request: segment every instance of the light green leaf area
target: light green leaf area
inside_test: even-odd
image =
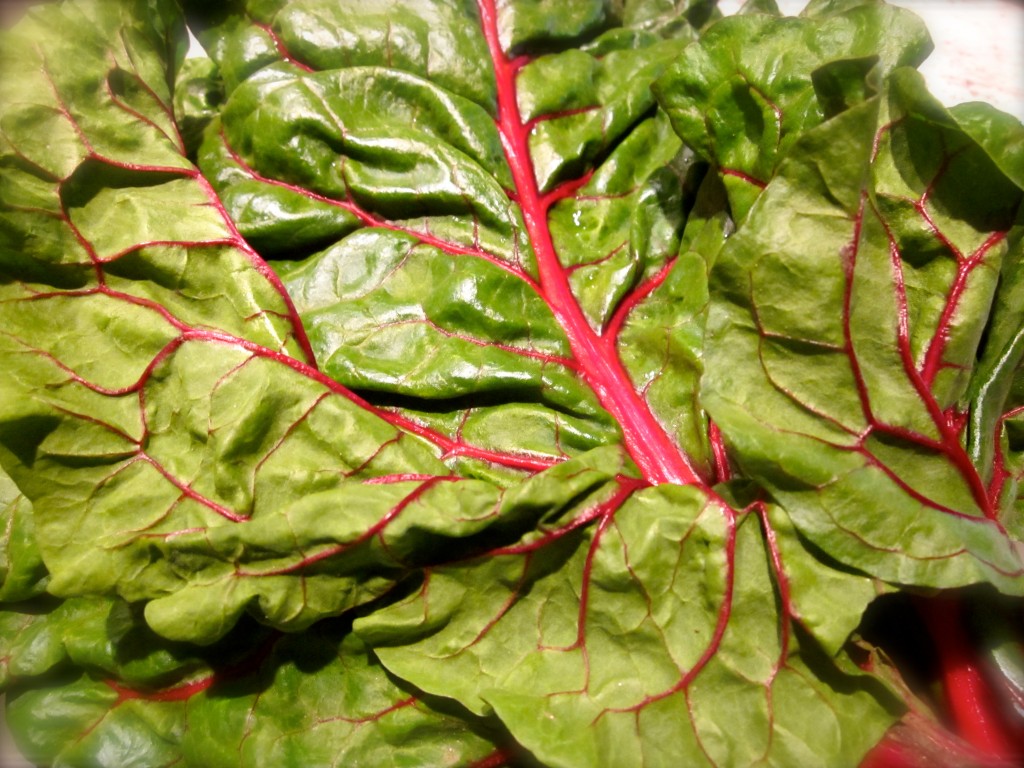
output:
[[[295,265],[284,262],[275,264],[301,312],[324,371],[343,384],[369,396],[396,396],[406,415],[453,440],[487,451],[506,452],[555,460],[618,441],[620,431],[579,376],[568,345],[546,305],[534,290],[488,262],[450,256],[435,248],[416,244],[409,236],[363,228],[321,253]]]
[[[781,599],[769,549],[755,514],[740,515],[693,487],[666,486],[638,491],[622,504],[620,491],[585,527],[569,516],[560,527],[473,561],[429,570],[421,590],[406,600],[355,622],[357,633],[373,645],[385,667],[430,693],[453,697],[480,714],[494,712],[513,735],[546,765],[564,766],[795,765],[811,762],[854,765],[892,721],[884,694],[847,662],[829,660],[806,635],[794,629],[791,604]]]
[[[228,678],[188,701],[187,728],[182,747],[188,764],[208,768],[260,768],[267,765],[360,765],[388,767],[411,766],[447,766],[467,768],[488,757],[495,749],[478,720],[459,713],[458,707],[434,708],[405,686],[396,685],[361,641],[340,622],[324,622],[299,635],[283,636],[260,663],[257,672],[235,682]]]
[[[619,19],[594,5],[598,25],[583,24],[582,39],[553,32],[563,50],[526,62],[515,74],[516,103],[534,168],[515,183],[506,153],[515,122],[506,103],[503,127],[496,125],[494,110],[439,75],[390,55],[386,36],[365,31],[382,11],[374,4],[346,15],[318,4],[297,2],[251,9],[266,33],[277,35],[282,63],[257,69],[233,90],[220,122],[209,127],[199,161],[243,233],[275,263],[306,324],[318,360],[327,374],[369,398],[393,408],[457,446],[472,445],[474,452],[445,451],[455,470],[508,483],[515,475],[488,462],[488,456],[509,459],[508,466],[531,469],[622,439],[575,359],[563,328],[569,308],[548,278],[543,282],[520,207],[532,196],[546,212],[556,260],[586,318],[598,333],[631,315],[674,258],[689,196],[690,158],[655,107],[649,85],[690,38],[660,39],[667,25],[696,23],[697,5],[632,4]],[[665,338],[664,317],[643,317],[634,313],[659,356],[635,374],[637,388],[658,378],[650,405],[657,419],[696,453],[703,453],[702,419],[694,404],[695,366]],[[290,42],[324,47],[332,35],[353,43],[349,56],[301,57]],[[484,18],[470,3],[450,13],[460,13],[482,41]],[[525,4],[497,8],[498,31],[506,31],[511,14],[533,13]],[[699,336],[692,313],[677,324],[684,336]],[[434,19],[434,5],[407,9]],[[302,36],[288,26],[305,17]],[[687,408],[677,419],[673,408],[682,400]],[[504,53],[482,49],[483,61]],[[225,52],[211,54],[225,67]],[[320,34],[308,27],[315,16]]]
[[[171,642],[155,634],[143,621],[141,605],[131,605],[115,598],[76,598],[60,601],[44,598],[3,606],[0,610],[0,689],[7,689],[6,720],[26,756],[40,765],[118,767],[123,765],[158,766],[180,763],[178,744],[184,731],[184,702],[211,684],[213,676],[243,665],[268,642],[271,632],[248,624],[208,649]]]
[[[711,457],[707,439],[706,414],[696,395],[702,368],[703,329],[707,305],[707,265],[700,255],[688,250],[680,254],[670,266],[663,279],[650,293],[645,301],[634,310],[617,338],[621,357],[637,386],[643,393],[652,410],[684,449],[694,465],[707,476],[711,475]]]
[[[193,647],[167,641],[154,633],[143,621],[141,605],[131,605],[119,599],[87,597],[61,601],[45,598],[4,605],[0,611],[0,620],[4,669],[12,688],[59,685],[59,681],[42,676],[72,669],[86,671],[95,677],[109,679],[122,687],[163,688],[208,671],[208,666]]]
[[[275,198],[290,202],[303,224],[332,204],[340,221],[408,231],[421,240],[445,240],[455,251],[484,252],[494,259],[533,273],[532,255],[520,232],[522,225],[504,190],[511,182],[493,119],[481,106],[447,91],[432,82],[398,70],[375,67],[354,67],[313,74],[299,74],[276,66],[260,72],[232,94],[223,112],[220,136],[210,130],[200,160],[205,173],[215,181],[242,233],[261,227],[260,213],[268,213]],[[255,189],[264,190],[272,199],[258,203],[250,200]],[[280,191],[302,194],[311,201],[305,205]],[[233,183],[245,183],[239,192],[231,189]]]
[[[294,258],[331,243],[351,232],[360,224],[355,212],[346,210],[330,200],[313,197],[307,191],[253,177],[255,172],[230,152],[225,142],[219,114],[207,129],[198,150],[198,161],[205,175],[217,189],[225,207],[247,242],[268,258]]]
[[[180,763],[178,744],[184,729],[184,699],[209,667],[193,648],[170,643],[157,636],[142,622],[141,607],[106,598],[80,598],[61,601],[39,599],[1,607],[0,619],[0,688],[6,688],[7,699],[4,716],[22,753],[35,764],[61,766],[162,766]],[[234,636],[231,644],[216,649],[222,663],[231,664],[234,656],[248,647],[248,638]],[[249,637],[260,637],[250,629]]]
[[[815,550],[799,533],[782,508],[772,504],[764,504],[763,510],[774,548],[773,555],[784,565],[794,618],[800,626],[814,637],[826,652],[839,657],[851,635],[858,627],[865,610],[876,597],[894,591],[892,587],[853,570],[844,568]]]
[[[26,394],[32,391],[37,376],[65,385],[50,398],[46,392],[39,395],[39,400],[95,400],[103,404],[102,392],[130,389],[143,378],[150,362],[178,336],[178,331],[166,317],[150,308],[99,291],[39,293],[6,285],[0,299],[0,320],[5,330],[1,345],[12,359],[4,379],[13,387],[23,386]],[[5,412],[25,412],[30,406],[26,402],[1,405]],[[86,390],[77,398],[69,390]],[[91,392],[101,397],[89,398]]]
[[[678,254],[640,285],[638,292],[644,299],[631,308],[628,317],[617,333],[618,353],[636,385],[660,421],[674,436],[703,477],[714,477],[712,450],[708,440],[707,414],[697,395],[703,368],[704,330],[709,299],[708,278],[710,268],[732,229],[724,188],[717,174],[705,173],[700,179],[693,197],[692,205],[680,238]],[[686,190],[692,187],[689,175]]]
[[[177,534],[193,529],[193,537],[204,539],[199,531],[249,518],[277,517],[288,506],[308,499],[309,494],[345,486],[346,479],[401,472],[445,474],[444,467],[423,447],[366,411],[287,367],[214,340],[183,344],[152,370],[141,390],[109,399],[134,415],[134,422],[145,426],[140,435],[126,434],[115,423],[83,418],[59,402],[35,401],[33,411],[12,421],[21,428],[5,442],[21,465],[12,470],[36,502],[36,522],[42,549],[54,577],[50,589],[61,595],[102,592],[118,587],[129,599],[149,598],[185,584],[193,574],[172,564],[160,552],[183,544]],[[300,560],[304,557],[292,532],[279,544]],[[384,495],[386,505],[403,497],[387,486],[368,487]],[[336,436],[351,431],[359,437],[340,447]],[[303,475],[294,474],[294,461],[303,460]],[[97,396],[90,389],[85,388],[85,406]],[[364,534],[364,528],[352,528],[353,536]]]
[[[301,629],[321,617],[335,614],[378,597],[414,568],[470,555],[489,543],[512,540],[552,515],[577,508],[602,489],[621,468],[619,453],[607,451],[589,457],[589,462],[567,462],[505,493],[483,481],[437,479],[376,484],[343,484],[333,491],[313,494],[282,512],[238,526],[223,526],[200,533],[187,532],[168,541],[165,551],[170,567],[190,576],[173,594],[153,600],[146,607],[147,622],[163,635],[174,639],[207,641],[222,636],[248,607],[263,622],[289,629]]]
[[[119,692],[106,683],[83,676],[61,687],[32,689],[24,692],[8,703],[7,716],[10,728],[18,734],[18,745],[26,757],[35,764],[59,767],[88,766],[122,766],[126,768],[163,768],[182,763],[179,743],[185,728],[185,704],[181,701],[149,701],[138,699],[121,700]]]
[[[682,139],[721,172],[736,220],[742,222],[763,187],[774,176],[779,163],[802,133],[874,94],[878,81],[896,67],[920,64],[931,50],[931,42],[921,20],[910,12],[883,3],[857,2],[795,18],[756,13],[728,17],[710,27],[697,44],[687,48],[654,89]]]
[[[24,496],[6,473],[0,470],[0,566],[0,604],[29,599],[42,593],[45,589],[47,573],[35,541],[31,503]]]
[[[12,420],[20,429],[5,442],[17,476],[34,500],[41,548],[51,571],[50,592],[65,596],[116,591],[129,600],[148,600],[147,621],[164,636],[208,642],[224,634],[247,608],[272,625],[297,629],[380,595],[409,569],[438,557],[452,557],[490,529],[490,535],[517,535],[551,510],[572,502],[582,490],[621,472],[621,458],[614,448],[589,460],[594,465],[565,463],[505,494],[488,482],[454,479],[426,444],[386,423],[375,412],[260,351],[210,337],[183,342],[153,367],[141,388],[113,398],[144,427],[136,437],[110,423],[84,419],[57,403],[35,399],[32,411]]]
[[[958,433],[956,403],[964,395],[1021,194],[926,94],[917,73],[903,69],[895,74],[883,100],[852,109],[802,137],[739,231],[721,251],[712,274],[712,297],[701,397],[744,473],[762,483],[782,503],[802,534],[836,560],[889,582],[951,587],[986,579],[1015,593],[1021,591],[1021,557],[1016,544],[988,518],[996,514]]]
[[[554,185],[577,175],[596,159],[615,151],[620,143],[629,140],[634,129],[656,104],[650,86],[681,53],[689,41],[685,39],[662,40],[655,36],[628,36],[610,34],[592,42],[586,49],[573,49],[533,59],[521,69],[516,82],[518,103],[522,118],[531,126],[530,151],[539,188],[543,191],[551,190]],[[655,149],[655,158],[646,159],[651,162],[667,151],[670,160],[675,144],[669,141]],[[625,148],[619,155],[629,160],[636,149]]]
[[[61,208],[61,202],[52,179],[29,168],[11,167],[0,176],[0,195],[3,202],[2,211],[4,226],[0,227],[0,255],[4,259],[5,271],[14,272],[19,278],[30,282],[47,281],[64,287],[79,288],[91,278],[87,270],[91,266],[88,253],[72,229],[67,226]],[[19,152],[0,132],[0,153],[9,158]],[[39,129],[47,130],[44,123]]]
[[[138,162],[142,156],[154,166],[185,170],[191,167],[181,153],[181,146],[169,104],[171,99],[166,73],[184,52],[177,42],[183,32],[180,13],[173,3],[162,0],[153,3],[133,0],[121,4],[67,2],[55,10],[28,14],[17,35],[6,35],[0,56],[0,67],[5,74],[0,85],[0,130],[18,149],[22,161],[56,179],[65,179],[90,155],[101,157],[112,164]]]
[[[205,181],[178,155],[180,169],[168,165],[160,141],[119,145],[117,159],[100,154],[102,125],[85,113],[60,112],[75,133],[87,136],[77,169],[65,176],[40,172],[29,164],[41,110],[61,109],[52,89],[33,92],[39,103],[5,100],[0,108],[5,125],[4,162],[13,169],[3,185],[0,311],[0,459],[34,506],[35,528],[55,593],[63,596],[117,592],[133,600],[171,596],[195,575],[171,555],[207,528],[276,515],[309,495],[378,475],[447,475],[432,450],[396,430],[345,391],[289,355],[301,355],[298,320],[274,275],[237,235]],[[350,592],[319,586],[308,600],[320,606],[307,612],[300,578],[264,610],[281,624],[307,622],[352,603]],[[249,602],[279,582],[256,579],[200,622],[176,630],[209,641],[224,633]],[[301,534],[286,527],[275,554],[257,556],[265,561],[291,551],[290,568],[310,554]],[[407,495],[385,485],[369,487],[381,500],[350,536],[366,535],[366,525]],[[154,121],[139,110],[123,113],[112,91],[96,109],[109,112],[113,133],[129,114],[149,130]],[[214,582],[231,585],[233,568],[219,560],[217,573],[195,588],[216,603]],[[108,55],[92,44],[79,54],[83,70],[107,71]],[[96,12],[95,28],[116,37],[120,13]],[[370,577],[361,595],[379,595],[384,582]],[[42,219],[55,235],[38,238],[31,227]],[[148,74],[153,62],[133,49],[141,73]],[[229,560],[244,561],[246,547],[236,543]],[[94,12],[84,5],[62,7],[65,14]],[[69,260],[61,256],[65,242],[74,243]],[[20,66],[37,67],[30,56]]]
[[[380,391],[435,401],[472,395],[504,394],[509,400],[545,400],[553,407],[597,417],[601,410],[594,397],[578,380],[568,344],[541,298],[525,283],[509,279],[506,272],[488,263],[454,258],[435,248],[418,245],[410,236],[364,229],[298,265],[280,264],[282,276],[301,310],[312,341],[321,352],[321,366],[335,379],[354,389]]]
[[[302,354],[293,339],[295,319],[273,276],[241,240],[208,186],[184,157],[171,121],[166,71],[172,63],[161,58],[172,44],[163,36],[181,31],[169,7],[147,13],[151,28],[132,20],[130,3],[115,7],[68,3],[53,12],[55,26],[76,24],[75,34],[47,35],[31,29],[5,38],[4,55],[28,44],[32,53],[4,63],[11,73],[27,73],[25,77],[5,77],[0,109],[4,171],[0,188],[0,264],[6,283],[1,297],[4,335],[25,341],[82,376],[91,375],[80,364],[106,369],[103,375],[120,380],[137,376],[148,360],[128,371],[127,358],[167,339],[172,326],[218,324],[219,329],[295,354]],[[120,302],[124,323],[111,334],[123,335],[116,353],[97,325],[102,303]],[[100,75],[142,88],[149,103],[133,102]],[[62,67],[59,76],[46,72],[48,45],[60,61],[77,61],[78,67]],[[61,332],[49,332],[50,345],[35,341],[36,322],[64,326]],[[47,137],[46,157],[61,158],[60,166],[47,166],[38,142]],[[127,44],[129,52],[106,51],[108,38]],[[54,79],[54,84],[31,82],[35,77]],[[83,323],[69,318],[82,311]],[[161,85],[152,85],[158,69]],[[78,43],[83,50],[63,50]],[[95,335],[91,344],[80,336]]]
[[[640,122],[595,170],[588,183],[574,196],[559,202],[552,209],[549,221],[560,261],[569,272],[570,284],[591,324],[598,329],[606,328],[627,293],[645,280],[655,276],[676,253],[687,204],[684,185],[690,168],[692,154],[684,150],[672,131],[662,111],[654,117]]]
[[[877,208],[903,258],[911,317],[910,351],[927,376],[937,367],[930,385],[943,410],[964,396],[1002,264],[1018,239],[1009,230],[1019,221],[1023,190],[1002,172],[1001,163],[953,122],[943,108],[924,91],[920,78],[905,70],[893,77],[888,117],[900,126],[882,135],[879,154],[873,165]],[[942,303],[930,297],[947,293],[951,300]],[[949,336],[944,342],[934,338],[940,328]]]
[[[14,681],[34,677],[44,674],[65,660],[66,654],[59,640],[52,631],[52,626],[45,611],[30,601],[26,601],[19,604],[0,605],[0,691],[6,691]]]
[[[969,453],[983,479],[997,488],[1001,521],[1019,539],[1024,539],[1024,514],[1019,496],[1021,474],[1024,470],[1019,409],[1024,403],[1024,375],[1021,364],[1024,353],[1024,239],[1024,215],[1019,211],[1015,225],[1006,236],[1007,249],[977,365],[973,372],[966,397],[971,403],[967,445]],[[1018,120],[982,104],[963,104],[949,111],[959,127],[981,146],[1004,174],[1024,189],[1024,128]]]
[[[223,242],[230,238],[220,211],[212,206],[208,192],[192,179],[151,179],[142,174],[132,174],[124,187],[107,177],[123,175],[116,170],[108,174],[102,166],[97,169],[88,164],[77,175],[62,185],[61,194],[71,225],[91,246],[90,251],[98,260],[106,261],[146,244],[156,235],[163,241],[175,243],[188,243],[194,247]]]
[[[256,23],[265,25],[293,59],[318,71],[362,66],[385,67],[420,77],[428,77],[447,90],[493,111],[495,102],[493,74],[479,68],[479,61],[487,61],[487,48],[477,20],[475,4],[470,2],[453,3],[442,0],[420,0],[396,2],[389,0],[292,0],[286,3],[264,0],[246,0],[246,9]]]

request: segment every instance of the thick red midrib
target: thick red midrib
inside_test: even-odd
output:
[[[528,145],[528,124],[524,124],[518,106],[515,81],[521,63],[506,56],[499,41],[495,0],[478,0],[478,7],[496,78],[498,102],[498,128],[517,194],[517,198],[537,260],[542,295],[565,332],[583,375],[603,405],[620,424],[627,449],[647,480],[654,483],[704,484],[678,446],[661,425],[637,392],[615,349],[614,341],[600,337],[590,325],[571,290],[566,273],[559,261],[552,239],[547,218],[549,201],[539,191]]]
[[[917,599],[916,606],[933,638],[943,681],[946,705],[961,737],[996,764],[1019,764],[1021,745],[1017,744],[1012,729],[1007,726],[1007,712],[998,698],[992,685],[984,673],[982,653],[973,642],[965,628],[960,598],[952,597],[927,599]]]

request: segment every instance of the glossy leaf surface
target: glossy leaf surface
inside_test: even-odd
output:
[[[504,2],[256,0],[185,6],[210,58],[182,64],[184,17],[175,2],[76,2],[41,9],[3,39],[0,87],[0,464],[0,521],[0,652],[15,725],[35,760],[71,765],[529,765],[856,765],[901,715],[908,699],[857,641],[863,614],[880,593],[983,585],[1017,605],[1024,578],[1018,481],[1023,469],[1020,278],[1024,130],[985,107],[940,108],[912,70],[930,45],[917,19],[876,1],[814,1],[800,19],[780,19],[769,1],[721,22],[712,2]]]
[[[699,154],[716,166],[728,191],[735,219],[742,220],[800,134],[872,96],[882,78],[897,66],[918,66],[931,50],[931,42],[920,19],[905,10],[879,3],[858,1],[845,3],[811,3],[800,17],[780,17],[754,12],[723,20],[684,53],[657,83],[658,96],[679,135]]]
[[[1019,237],[1010,235],[1022,193],[922,90],[918,76],[903,69],[894,75],[885,99],[854,108],[803,137],[716,264],[702,398],[745,472],[759,480],[783,503],[802,532],[836,559],[889,581],[949,588],[984,578],[1019,593],[1022,584],[1020,547],[998,522],[998,497],[993,498],[964,447],[962,402],[982,332],[1004,257],[1019,249]],[[778,291],[793,276],[815,291]]]
[[[480,714],[494,710],[516,738],[547,764],[558,766],[629,766],[795,764],[816,759],[838,764],[877,741],[890,722],[883,691],[871,689],[848,662],[831,658],[797,628],[800,577],[791,593],[787,562],[778,543],[784,534],[765,526],[754,510],[738,515],[721,501],[692,489],[668,486],[636,492],[598,512],[595,525],[583,528],[572,518],[552,532],[488,554],[484,559],[428,571],[422,589],[409,600],[358,622],[357,628],[391,670],[429,691],[455,697]],[[729,737],[731,729],[743,731],[743,740]]]

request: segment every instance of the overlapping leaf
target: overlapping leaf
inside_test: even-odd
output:
[[[0,541],[0,603],[13,602],[29,599],[43,593],[47,579],[47,573],[42,561],[35,538],[34,524],[31,505],[6,473],[0,468],[0,528],[3,532],[3,537]]]
[[[363,645],[342,623],[327,621],[303,634],[281,637],[248,675],[214,685],[189,700],[183,750],[188,764],[214,768],[243,768],[270,765],[394,765],[505,766],[506,758],[493,744],[503,738],[500,730],[451,706],[448,711],[433,709],[420,693],[397,686]]]
[[[786,507],[801,531],[835,558],[889,581],[950,587],[984,579],[1018,593],[1023,585],[1020,546],[998,522],[997,505],[964,448],[962,401],[1004,258],[1018,259],[1019,237],[1010,234],[1023,194],[923,91],[917,74],[905,69],[895,74],[883,99],[852,109],[802,138],[716,263],[702,400],[720,425],[744,472],[762,482]],[[813,286],[813,290],[793,291],[793,284]]]
[[[339,760],[386,765],[399,753],[432,765],[502,765],[511,757],[494,745],[508,740],[499,727],[451,707],[436,709],[418,692],[397,687],[342,622],[326,623],[309,632],[287,637],[245,622],[220,642],[204,648],[169,641],[153,633],[143,620],[141,608],[114,598],[73,598],[61,602],[50,598],[0,604],[0,689],[6,689],[8,705],[5,717],[25,756],[37,764],[64,766],[92,765],[153,767],[186,764],[201,766],[263,765],[270,755],[283,764],[329,765]]]
[[[118,82],[132,81],[137,106],[125,104],[110,82],[76,81],[77,72],[53,73],[46,64],[48,48],[25,43],[9,52],[39,66],[34,79],[5,83],[5,272],[8,280],[1,303],[5,360],[2,443],[13,472],[36,503],[36,524],[55,595],[118,592],[130,600],[153,599],[148,619],[168,635],[209,640],[222,635],[254,600],[266,621],[297,628],[378,595],[410,567],[433,556],[442,538],[469,538],[490,527],[532,526],[550,503],[556,510],[604,476],[579,474],[566,484],[557,474],[503,499],[497,486],[449,477],[438,447],[426,446],[302,360],[305,335],[279,283],[237,233],[205,181],[182,156],[163,96],[135,70],[119,69]],[[47,113],[68,141],[62,167],[47,169],[33,161],[35,115]],[[126,15],[100,13],[79,37],[82,56],[102,59],[99,41],[129,25]],[[127,119],[136,135],[121,139],[118,119]],[[159,48],[124,57],[150,62]],[[82,4],[61,11],[68,18],[92,8]],[[54,257],[63,260],[62,270],[45,270]]]
[[[8,705],[5,717],[26,757],[41,765],[114,765],[163,766],[181,761],[180,739],[184,729],[184,700],[206,684],[203,679],[211,673],[208,663],[195,649],[171,643],[153,633],[142,621],[141,610],[114,598],[74,598],[62,602],[51,598],[0,605],[0,644]],[[216,648],[225,664],[231,658],[232,648]]]
[[[779,163],[802,133],[871,96],[885,75],[898,65],[918,66],[931,50],[931,42],[920,18],[902,9],[876,2],[811,3],[798,18],[756,13],[735,16],[715,25],[696,45],[689,47],[657,84],[659,100],[667,111],[677,132],[696,152],[715,165],[727,189],[734,217],[743,220],[762,189],[773,178]]]
[[[899,713],[883,681],[850,662],[848,641],[873,597],[898,585],[949,587],[982,581],[1022,591],[1017,481],[1020,459],[1020,128],[975,107],[944,113],[906,70],[927,47],[919,25],[901,12],[858,0],[813,3],[801,21],[779,21],[765,2],[686,47],[716,14],[712,2],[505,2],[236,1],[205,9],[200,34],[212,57],[179,77],[182,21],[172,2],[75,3],[47,9],[4,44],[0,105],[0,458],[19,488],[2,487],[8,527],[0,553],[0,600],[7,671],[21,688],[12,710],[39,760],[79,764],[403,764],[502,765],[508,734],[547,765],[855,764]],[[296,633],[246,655],[268,630],[248,636],[245,614]],[[359,607],[358,638],[343,620],[312,623]],[[176,641],[220,642],[202,651]]]
[[[396,686],[343,623],[325,623],[306,633],[285,637],[246,625],[215,646],[200,650],[161,639],[144,626],[140,612],[117,600],[83,598],[67,600],[51,610],[26,614],[11,610],[0,611],[2,651],[11,675],[7,719],[25,756],[38,764],[136,766],[148,768],[183,764],[211,767],[261,765],[271,759],[282,764],[332,765],[340,762],[390,765],[397,755],[423,765],[502,765],[508,757],[494,746],[506,739],[499,728],[451,707],[435,710],[420,693]]]
[[[738,515],[721,500],[692,488],[667,486],[637,492],[608,508],[586,529],[570,518],[558,528],[470,562],[429,570],[422,589],[408,600],[357,622],[357,631],[375,646],[385,666],[430,692],[452,696],[478,713],[495,711],[515,737],[549,766],[793,765],[818,761],[833,765],[853,765],[892,722],[883,688],[874,686],[849,662],[832,658],[798,627],[802,612],[819,618],[830,601],[812,572],[788,574],[790,554],[802,569],[812,561],[789,530],[773,527],[753,511]],[[867,580],[848,575],[845,598],[853,598]],[[859,621],[858,600],[852,599],[847,616]],[[837,634],[845,639],[850,624]]]
[[[632,454],[661,477],[712,474],[702,415],[692,396],[699,370],[692,320],[672,312],[679,285],[662,287],[675,260],[687,200],[689,159],[655,105],[648,86],[691,38],[677,33],[702,14],[694,8],[636,4],[618,17],[600,3],[581,2],[542,23],[527,6],[416,7],[432,25],[421,50],[428,60],[449,39],[456,55],[482,55],[488,75],[471,79],[388,52],[394,40],[409,38],[418,24],[396,7],[340,10],[334,3],[285,3],[273,13],[257,4],[220,25],[274,36],[280,63],[253,62],[249,80],[233,84],[218,135],[211,130],[199,160],[242,230],[266,254],[293,259],[337,240],[300,263],[277,265],[299,307],[325,372],[370,397],[396,406],[450,440],[463,439],[496,455],[529,453],[532,469],[619,439],[619,427]],[[314,15],[345,39],[358,40],[358,54],[340,58],[330,39],[302,35],[303,21]],[[230,46],[213,49],[223,70],[245,69]],[[459,472],[494,473],[469,452]]]

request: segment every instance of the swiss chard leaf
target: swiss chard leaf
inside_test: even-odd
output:
[[[36,543],[31,505],[7,474],[0,468],[0,529],[5,533],[0,542],[0,603],[15,602],[32,598],[45,592],[47,573]]]
[[[365,646],[346,629],[345,622],[327,621],[302,634],[281,637],[246,675],[216,683],[187,702],[187,728],[182,745],[187,763],[212,768],[243,768],[273,764],[398,766],[403,765],[504,766],[507,757],[493,745],[504,738],[498,728],[451,706],[439,710],[431,707],[422,693],[395,684]]]
[[[184,701],[209,684],[212,666],[202,650],[165,641],[144,624],[141,608],[113,598],[75,598],[60,602],[50,598],[0,605],[0,654],[8,703],[6,718],[24,755],[39,765],[122,765],[159,766],[177,764],[182,758],[179,742],[184,731]],[[217,647],[211,654],[227,664],[235,653],[243,653],[247,640],[236,635],[229,646]]]
[[[103,83],[69,107],[61,93],[66,86],[46,67],[46,47],[26,45],[17,54],[40,66],[33,81],[6,84],[17,92],[4,98],[7,151],[8,280],[0,308],[5,330],[4,447],[15,475],[34,498],[41,548],[53,576],[48,588],[57,595],[117,593],[131,600],[150,599],[149,620],[168,636],[209,641],[225,633],[249,605],[271,624],[298,628],[381,594],[401,575],[447,536],[472,537],[494,522],[500,527],[531,525],[546,511],[543,503],[568,504],[593,477],[583,472],[565,484],[558,473],[510,496],[513,512],[495,485],[455,478],[437,457],[441,450],[418,439],[403,417],[381,413],[301,359],[306,336],[278,280],[239,235],[209,186],[157,123],[169,113],[165,96],[146,91],[153,117],[126,108]],[[30,159],[34,134],[20,125],[42,110],[68,134],[71,152],[61,173],[39,169]],[[135,137],[123,158],[108,157],[103,120],[124,115],[148,141]],[[117,33],[124,20],[101,16],[83,39],[81,57],[92,52],[98,38]],[[35,251],[36,224],[71,251]],[[58,254],[66,262],[59,282],[44,269],[45,260]],[[324,528],[324,515],[339,507],[359,510],[356,517],[333,516],[337,529]],[[377,536],[399,516],[400,540]],[[227,288],[218,282],[223,274],[239,275]]]
[[[3,40],[0,88],[0,461],[17,486],[0,485],[6,528],[0,551],[4,672],[13,686],[12,717],[40,761],[73,764],[443,763],[494,767],[524,756],[552,765],[855,764],[901,714],[900,696],[849,641],[876,594],[986,582],[1011,595],[1024,592],[1017,479],[1024,468],[1024,376],[1020,375],[1021,126],[977,106],[943,111],[911,70],[929,46],[920,24],[903,12],[860,0],[813,2],[800,20],[780,20],[773,2],[751,3],[742,18],[720,21],[711,1],[509,2],[233,0],[192,18],[211,58],[182,70],[183,16],[171,0],[101,3],[79,0],[41,9]]]
[[[919,17],[904,10],[878,2],[856,2],[812,4],[800,17],[777,17],[761,13],[741,14],[718,23],[695,45],[689,47],[657,84],[657,93],[680,137],[700,155],[714,164],[726,187],[735,219],[742,220],[801,133],[873,95],[881,79],[897,66],[920,64],[931,50],[931,41]]]
[[[759,480],[786,508],[801,531],[835,559],[892,582],[951,587],[987,579],[1016,594],[1023,588],[1020,546],[999,522],[998,507],[964,447],[962,401],[1004,258],[1019,248],[1019,237],[1009,236],[1023,194],[924,92],[917,73],[900,69],[881,98],[855,108],[803,136],[715,264],[702,396],[744,473]],[[815,286],[813,291],[792,291],[793,283]]]
[[[797,764],[812,760],[849,765],[879,738],[892,721],[885,692],[843,658],[829,658],[799,627],[796,594],[804,589],[803,573],[790,583],[786,560],[796,542],[778,547],[787,532],[769,527],[753,510],[739,515],[719,499],[691,488],[665,486],[631,493],[626,487],[589,528],[570,518],[561,527],[473,561],[427,571],[422,589],[404,602],[358,621],[356,630],[372,644],[387,667],[426,690],[454,697],[478,713],[496,712],[515,737],[546,764],[557,766],[631,766]],[[806,594],[810,614],[822,594]]]

